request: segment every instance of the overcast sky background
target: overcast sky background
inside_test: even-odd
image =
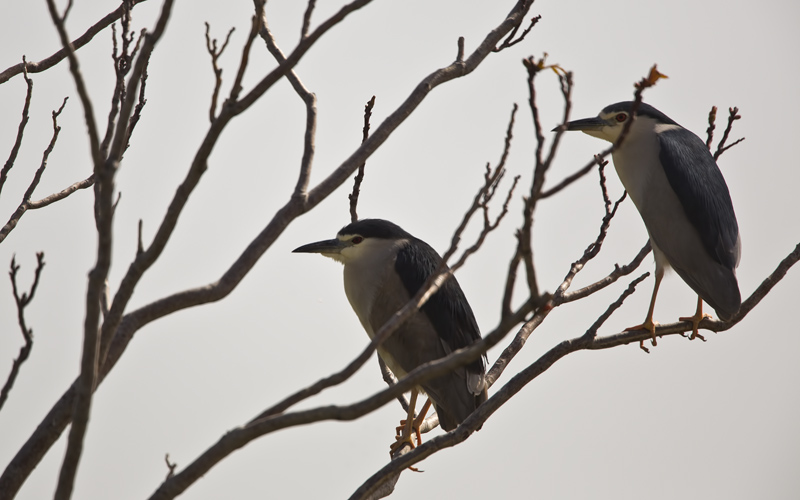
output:
[[[730,105],[741,110],[731,139],[747,138],[719,160],[737,212],[744,249],[738,273],[743,298],[748,296],[800,240],[796,138],[800,135],[797,50],[800,45],[800,4],[794,1],[537,1],[530,11],[543,17],[525,42],[487,59],[474,74],[437,88],[368,162],[358,214],[390,219],[443,252],[482,178],[485,162],[497,163],[512,103],[520,105],[506,177],[522,175],[520,190],[503,225],[457,275],[485,333],[494,327],[521,209],[520,194],[530,186],[534,146],[523,57],[549,52],[549,61],[575,72],[572,119],[593,116],[607,104],[632,98],[633,85],[655,63],[669,78],[646,92],[645,100],[705,139],[708,109],[719,106],[718,139]],[[706,343],[670,336],[647,355],[635,345],[569,355],[525,388],[464,443],[423,461],[423,474],[403,473],[393,498],[542,498],[553,499],[796,498],[800,487],[800,367],[796,301],[800,288],[800,270],[795,269],[732,331],[706,334]],[[173,314],[140,330],[95,397],[74,499],[136,499],[151,495],[166,475],[165,452],[182,469],[224,434],[290,393],[340,369],[362,350],[368,340],[343,294],[340,265],[318,256],[290,254],[298,245],[331,237],[347,222],[347,182],[315,210],[295,221],[231,295],[218,303]],[[298,75],[318,99],[317,146],[312,186],[335,168],[359,145],[364,102],[376,94],[373,128],[392,112],[425,76],[455,59],[457,38],[464,35],[468,53],[505,17],[512,1],[377,1],[326,34],[297,67]],[[289,198],[302,153],[305,107],[284,80],[226,129],[168,247],[138,287],[129,311],[177,291],[215,281]],[[219,39],[233,26],[237,28],[222,60],[225,96],[232,82],[252,15],[252,2],[194,2],[177,2],[165,34],[150,62],[146,107],[116,181],[122,198],[116,213],[112,291],[116,288],[136,250],[136,224],[142,218],[147,245],[206,131],[213,78],[203,36],[205,20]],[[33,351],[0,415],[0,462],[5,466],[78,373],[87,273],[93,267],[96,244],[90,189],[42,210],[29,212],[0,247],[0,268],[17,255],[20,286],[29,287],[37,251],[45,251],[46,268],[26,317],[36,336]],[[401,409],[391,404],[353,423],[326,422],[267,435],[230,456],[182,495],[186,498],[345,498],[385,463]],[[64,129],[34,198],[41,198],[89,175],[91,170],[82,110],[65,62],[36,76],[26,140],[0,199],[0,217],[7,218],[19,203],[51,134],[50,111],[71,96],[59,122]],[[555,198],[541,202],[535,217],[534,252],[541,288],[552,291],[597,232],[603,213],[596,172]],[[43,2],[15,1],[0,6],[0,71],[22,60],[40,61],[60,47]],[[503,383],[558,342],[582,334],[628,284],[624,279],[590,299],[556,309],[533,335],[498,383]],[[614,221],[601,255],[580,274],[573,287],[586,285],[633,258],[647,237],[634,206],[626,201]],[[109,30],[78,52],[100,124],[107,115],[113,83]],[[608,144],[582,134],[567,134],[547,180],[550,186],[585,164]],[[373,361],[348,382],[298,407],[353,403],[385,387]],[[0,374],[5,377],[22,343],[9,283],[0,281]],[[4,160],[13,143],[26,87],[19,75],[0,87],[0,155]],[[270,26],[286,54],[298,41],[305,2],[276,0],[266,6]],[[673,273],[663,281],[654,319],[666,323],[694,312],[695,294]],[[66,441],[66,432],[23,486],[18,499],[48,498],[54,491]],[[651,276],[599,332],[612,334],[643,319],[652,288]],[[546,72],[537,78],[542,125],[548,130],[560,123],[563,105],[555,76]],[[116,6],[114,2],[76,2],[66,27],[73,39]],[[276,65],[257,39],[245,82],[245,90]],[[151,0],[134,9],[134,27],[151,29],[162,4]],[[341,2],[320,1],[313,27],[341,7]],[[609,189],[615,199],[623,190],[609,165]],[[638,272],[653,271],[650,256]]]

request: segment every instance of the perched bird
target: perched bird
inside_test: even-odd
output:
[[[296,248],[294,252],[322,254],[344,264],[344,292],[370,339],[417,292],[429,276],[435,272],[442,259],[432,247],[389,221],[378,219],[364,219],[343,227],[334,239],[312,243]],[[475,317],[455,277],[450,277],[419,311],[405,322],[378,348],[378,354],[398,379],[421,365],[445,356],[452,351],[469,345],[481,338]],[[438,415],[440,425],[446,432],[454,429],[487,398],[484,357],[421,384],[421,388],[430,400],[414,423],[419,428],[431,401]],[[403,434],[396,444],[407,441],[413,446],[410,430],[418,388],[411,393],[411,403]]]
[[[727,185],[713,157],[701,139],[650,105],[641,103],[628,133],[612,156],[618,176],[638,210],[649,234],[656,264],[655,285],[645,322],[627,330],[646,329],[652,333],[655,346],[655,326],[653,314],[656,297],[665,268],[671,266],[678,274],[699,296],[695,316],[681,317],[680,321],[692,321],[692,339],[698,336],[699,323],[703,318],[702,301],[709,303],[722,321],[731,318],[741,307],[741,298],[735,271],[739,262],[741,245],[737,221]],[[566,130],[577,130],[614,143],[631,117],[633,102],[627,101],[610,105],[603,109],[597,117],[573,121],[566,124]]]

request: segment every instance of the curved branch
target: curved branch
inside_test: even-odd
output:
[[[0,242],[2,242],[17,225],[21,218],[27,210],[41,207],[33,205],[41,202],[31,202],[30,199],[36,187],[37,187],[46,168],[49,157],[55,147],[61,128],[58,124],[57,119],[60,114],[63,110],[68,99],[65,98],[60,108],[52,112],[53,132],[50,142],[43,152],[41,163],[26,191],[23,196],[23,200],[11,216],[8,221],[0,230]],[[62,198],[67,196],[66,194]]]
[[[315,142],[317,111],[316,104],[316,96],[306,88],[293,69],[289,69],[286,75],[294,90],[303,101],[306,107],[306,126],[304,140],[304,150],[297,182],[293,196],[305,196],[309,180],[311,168],[315,151]],[[262,8],[260,34],[270,52],[279,64],[285,63],[286,59],[285,55],[278,46],[268,26],[265,13]],[[308,8],[313,8],[312,3]]]
[[[100,20],[89,28],[85,33],[71,42],[72,50],[78,50],[90,42],[96,34],[102,31],[122,16],[123,12],[123,6],[121,6],[105,16]],[[67,57],[68,51],[64,48],[62,48],[52,55],[38,62],[27,62],[27,73],[39,73],[51,68]],[[4,83],[15,76],[22,73],[24,65],[22,62],[6,69],[0,73],[0,84]],[[145,0],[132,0],[130,4],[135,5],[144,2]]]
[[[0,172],[0,193],[1,193],[9,172],[13,166],[18,154],[21,144],[25,128],[29,119],[29,111],[31,102],[33,87],[33,81],[28,77],[25,57],[23,56],[22,70],[27,89],[23,107],[22,114],[15,141],[7,160]]]
[[[15,382],[17,376],[22,365],[28,358],[32,349],[33,343],[33,329],[27,326],[24,314],[25,309],[33,299],[40,280],[41,273],[45,264],[43,251],[36,254],[37,260],[37,266],[35,270],[34,279],[29,292],[24,292],[20,295],[18,291],[17,281],[16,279],[20,266],[16,264],[14,256],[12,259],[9,273],[12,285],[12,290],[17,308],[18,321],[25,343],[20,349],[18,357],[13,362],[11,371],[4,385],[0,391],[0,408],[1,410]]]

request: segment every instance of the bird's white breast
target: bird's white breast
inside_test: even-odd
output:
[[[343,273],[345,293],[353,309],[370,338],[374,336],[375,330],[369,319],[375,299],[379,291],[384,284],[388,272],[395,272],[394,268],[398,244],[403,242],[375,239],[367,239],[361,244],[365,246],[360,248],[345,260]],[[380,324],[374,327],[379,328]]]
[[[647,222],[648,213],[654,210],[662,211],[667,208],[680,208],[680,204],[669,183],[660,161],[660,145],[657,134],[675,125],[644,123],[638,127],[639,121],[650,121],[639,118],[632,128],[629,135],[618,150],[613,153],[614,166],[623,185],[639,211]]]

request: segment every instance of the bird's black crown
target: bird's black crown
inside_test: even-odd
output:
[[[381,219],[363,219],[344,226],[338,233],[340,235],[359,235],[365,238],[393,239],[412,238],[410,234],[397,225],[389,221]]]

